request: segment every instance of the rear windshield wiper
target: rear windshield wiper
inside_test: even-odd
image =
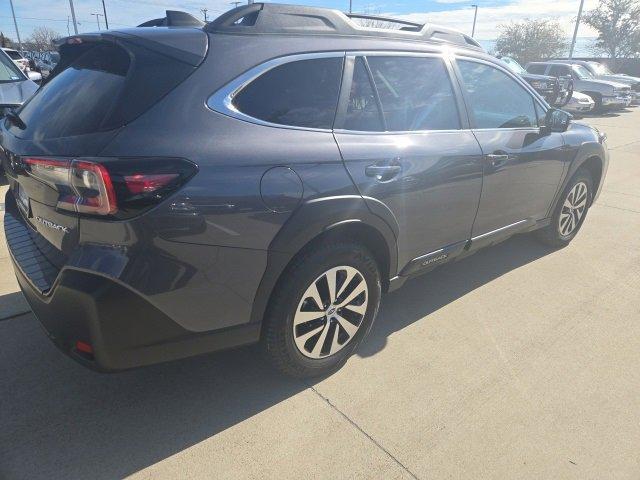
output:
[[[13,124],[17,127],[22,130],[25,130],[27,127],[23,120],[20,117],[13,109],[8,109],[5,115],[6,118]]]

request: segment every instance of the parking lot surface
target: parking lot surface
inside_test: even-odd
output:
[[[404,288],[384,297],[375,328],[360,350],[340,372],[314,384],[286,379],[265,366],[253,347],[105,376],[87,370],[55,350],[18,292],[2,234],[0,250],[0,479],[223,478],[326,478],[640,479],[640,160],[640,107],[628,111],[584,119],[607,133],[612,158],[603,191],[574,242],[562,251],[545,248],[527,236],[520,236],[407,283]]]

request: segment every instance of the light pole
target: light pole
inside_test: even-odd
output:
[[[102,16],[103,16],[103,14],[97,13],[92,13],[90,14],[96,16],[97,23],[98,27],[99,32],[100,30],[100,26],[99,17]]]
[[[13,4],[13,0],[10,0],[10,4],[14,23],[14,27],[15,27],[19,50],[22,50],[21,41],[20,37],[17,23]]]
[[[580,3],[574,31],[571,45],[569,54],[569,58],[570,60],[573,56],[574,49],[580,22],[583,8],[584,0],[581,0]]]
[[[473,38],[475,33],[476,21],[477,19],[478,5],[471,5],[471,7],[473,7],[475,9],[474,14],[473,24],[471,36]]]
[[[352,11],[352,0],[349,0],[349,12],[351,15]]]
[[[70,8],[71,11],[75,35],[79,34],[78,33],[77,23],[75,13],[73,2],[73,0],[69,0]]]
[[[204,17],[204,22],[207,23],[208,21],[208,15],[207,17],[208,10],[207,8],[203,8],[200,10]]]
[[[103,12],[104,12],[105,24],[107,31],[109,28],[107,14],[106,10],[105,1],[106,0],[102,0]]]

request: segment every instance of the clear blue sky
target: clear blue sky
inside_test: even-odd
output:
[[[572,24],[577,13],[579,0],[475,0],[479,7],[476,38],[488,40],[496,38],[498,25],[529,18],[549,18],[559,20],[567,35],[572,34]],[[353,0],[353,11],[366,12],[398,16],[450,26],[470,33],[473,17],[472,0],[393,0],[385,1]],[[146,20],[163,16],[165,9],[183,10],[202,17],[199,9],[208,8],[210,19],[232,7],[228,0],[186,0],[182,1],[166,0],[105,0],[111,28],[133,26]],[[70,15],[69,0],[13,0],[21,36],[25,40],[37,26],[48,26],[63,35],[67,34],[67,19]],[[75,8],[80,31],[92,31],[97,29],[96,17],[91,13],[102,13],[101,0],[74,0]],[[0,2],[0,30],[14,40],[16,36],[8,0]],[[349,10],[348,0],[280,0],[295,3]],[[578,36],[587,37],[595,36],[593,32],[583,25]],[[585,9],[594,8],[599,0],[585,0]]]

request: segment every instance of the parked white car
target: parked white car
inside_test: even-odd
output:
[[[572,96],[568,103],[562,107],[562,109],[571,113],[582,114],[587,113],[591,111],[595,108],[595,103],[593,99],[589,96],[583,93],[574,91]]]

